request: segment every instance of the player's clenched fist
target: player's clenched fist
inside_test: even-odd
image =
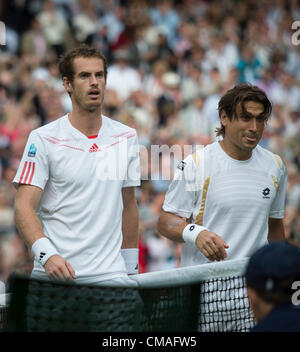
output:
[[[45,271],[49,278],[53,279],[54,280],[73,280],[76,278],[74,269],[72,268],[71,264],[64,259],[64,258],[59,255],[52,255],[47,261],[44,266]]]
[[[215,233],[207,230],[202,230],[198,235],[196,239],[196,245],[199,250],[210,260],[213,261],[217,261],[224,260],[227,256],[226,248],[230,248],[229,247],[221,237]]]

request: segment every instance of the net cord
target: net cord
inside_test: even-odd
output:
[[[194,284],[212,279],[230,277],[236,277],[244,275],[249,258],[245,258],[243,259],[229,260],[220,262],[210,263],[171,269],[132,275],[129,277],[137,282],[139,287],[145,288],[158,287],[169,287],[190,284]]]

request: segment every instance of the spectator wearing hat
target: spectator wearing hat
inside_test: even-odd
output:
[[[252,330],[252,332],[300,332],[300,302],[299,298],[300,294],[296,292],[300,289],[300,249],[286,242],[273,242],[263,247],[262,247],[251,256],[245,274],[249,299],[257,323]]]

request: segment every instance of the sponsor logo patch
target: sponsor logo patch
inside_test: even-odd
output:
[[[271,192],[269,188],[268,187],[266,188],[262,191],[263,197],[265,199],[270,199],[270,192]]]
[[[37,150],[37,149],[34,144],[31,144],[29,149],[28,156],[31,157],[35,157]]]

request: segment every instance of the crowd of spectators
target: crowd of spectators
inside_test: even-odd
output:
[[[140,212],[140,272],[168,269],[179,266],[180,244],[174,244],[156,233],[156,224],[172,172],[183,155],[184,146],[205,145],[216,140],[214,130],[219,124],[217,104],[223,92],[239,82],[245,81],[256,84],[266,91],[273,105],[273,112],[260,144],[282,157],[287,167],[289,178],[287,196],[286,215],[284,221],[286,236],[300,244],[300,45],[295,45],[291,39],[293,34],[292,23],[300,19],[300,2],[296,0],[227,0],[223,1],[187,0],[182,1],[170,0],[100,0],[1,0],[0,5],[0,20],[6,25],[6,44],[0,47],[0,274],[4,280],[13,271],[29,273],[32,263],[32,255],[21,239],[14,226],[13,207],[15,192],[12,181],[19,164],[28,135],[31,130],[54,120],[70,111],[71,107],[70,100],[63,88],[57,67],[58,56],[79,43],[86,43],[97,47],[106,55],[109,64],[107,86],[103,113],[137,129],[141,146],[142,184],[136,193]],[[151,163],[150,153],[152,145],[171,147],[177,145],[183,154],[169,159],[168,148],[163,149],[158,163]]]

